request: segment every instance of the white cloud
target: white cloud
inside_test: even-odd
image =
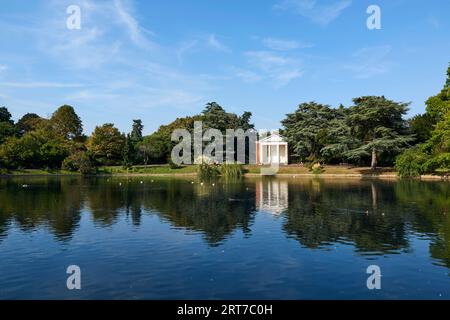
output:
[[[264,38],[262,41],[264,46],[272,50],[283,51],[305,48],[310,48],[314,45],[306,43],[301,43],[297,41],[293,40],[289,40],[273,38],[269,37],[270,38]]]
[[[350,63],[343,65],[344,69],[350,70],[353,74],[355,78],[360,79],[365,79],[384,74],[390,72],[391,64],[388,58],[392,50],[392,47],[388,45],[384,45],[382,46],[368,47],[362,48],[357,51],[352,55],[353,61]]]
[[[257,73],[249,70],[238,68],[231,68],[231,72],[233,73],[235,77],[237,77],[246,83],[255,83],[260,81],[264,78],[263,77]]]
[[[292,10],[296,13],[301,15],[320,25],[325,26],[332,22],[340,16],[342,12],[352,4],[352,0],[336,0],[330,3],[330,1],[327,2],[323,0],[285,0],[275,6],[276,9],[287,10]]]
[[[85,86],[83,84],[71,83],[46,82],[1,82],[0,85],[2,86],[14,88],[74,88],[81,87]]]
[[[212,48],[218,51],[226,52],[230,52],[231,50],[226,46],[219,41],[214,34],[210,34],[208,38],[208,45]]]
[[[252,51],[244,53],[248,59],[249,65],[258,70],[259,76],[270,80],[273,84],[275,88],[283,87],[293,80],[302,76],[302,71],[300,65],[300,60],[294,58],[268,51]]]
[[[147,49],[155,49],[156,45],[152,41],[148,40],[144,34],[145,33],[149,34],[153,34],[152,32],[145,29],[141,27],[136,19],[132,15],[129,10],[125,8],[121,0],[114,0],[114,6],[116,13],[118,17],[118,21],[125,25],[127,29],[131,39],[134,44],[140,47]]]

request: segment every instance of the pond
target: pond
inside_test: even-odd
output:
[[[206,182],[202,184],[192,178],[106,177],[89,178],[69,177],[17,177],[0,179],[0,299],[450,299],[450,183],[442,182],[280,178],[257,178],[234,182]],[[66,283],[68,277],[67,268],[72,265],[80,266],[81,274],[81,290],[68,290]],[[381,269],[381,289],[369,290],[367,268],[374,265]]]

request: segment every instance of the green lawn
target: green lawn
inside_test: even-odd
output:
[[[170,175],[183,174],[196,174],[196,166],[184,166],[180,168],[176,169],[172,169],[169,165],[153,165],[151,166],[134,166],[130,169],[125,169],[121,166],[107,166],[99,168],[98,171],[99,174],[166,174]]]
[[[107,166],[98,168],[98,174],[103,175],[184,175],[195,175],[197,170],[195,165],[181,167],[177,169],[173,169],[168,165],[151,165],[149,166],[133,166],[130,170],[125,169],[121,166]],[[396,175],[394,168],[378,168],[375,172],[368,167],[338,166],[325,165],[324,170],[322,174],[327,175],[386,175]],[[8,170],[1,170],[0,174],[9,175],[79,175],[78,173],[61,170],[29,169]],[[311,174],[311,171],[306,167],[295,165],[281,166],[278,171],[278,174],[285,175],[298,175]],[[253,165],[248,165],[243,167],[246,174],[260,174],[261,166]],[[444,175],[449,172],[436,172],[435,175]]]

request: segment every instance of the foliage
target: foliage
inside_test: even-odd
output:
[[[226,179],[238,179],[242,177],[244,173],[243,165],[241,164],[233,164],[225,163],[220,166],[220,175]]]
[[[364,96],[353,100],[355,104],[349,111],[348,123],[352,129],[352,135],[359,139],[360,143],[359,147],[349,151],[347,155],[349,159],[362,159],[360,158],[371,156],[371,166],[373,170],[377,166],[379,154],[386,152],[394,152],[398,153],[407,147],[409,143],[413,141],[413,137],[407,134],[407,130],[406,122],[403,118],[407,111],[409,103],[400,103],[389,100],[382,96]]]
[[[217,166],[213,164],[210,164],[205,162],[200,164],[197,167],[197,176],[201,181],[208,180],[215,178],[219,175],[219,171]]]
[[[54,112],[50,120],[53,131],[60,135],[66,139],[70,139],[71,140],[81,136],[82,134],[82,123],[80,119],[71,106],[67,105],[63,105]]]
[[[335,118],[335,113],[328,105],[324,105],[313,102],[300,104],[295,112],[287,115],[286,119],[282,121],[283,128],[282,134],[286,139],[294,153],[301,161],[312,161],[322,159],[321,151],[325,146],[325,141],[329,127],[329,123]]]
[[[227,129],[237,129],[239,128],[245,131],[254,128],[254,125],[249,122],[252,115],[250,112],[244,112],[242,116],[239,116],[233,113],[229,113],[224,110],[218,103],[214,102],[209,102],[206,106],[202,113],[203,117],[203,123],[204,129],[210,128],[219,129],[224,135]]]
[[[125,142],[125,138],[113,124],[108,123],[101,126],[97,126],[89,139],[87,143],[87,148],[90,153],[97,162],[104,165],[115,164],[120,163],[123,159],[123,153]]]
[[[450,165],[450,66],[447,72],[447,80],[441,92],[436,95],[429,98],[426,102],[427,106],[425,115],[420,116],[418,121],[413,117],[411,129],[413,133],[424,132],[423,138],[427,138],[424,142],[421,138],[418,142],[423,142],[418,147],[422,153],[414,155],[416,148],[411,151],[407,151],[398,158],[397,162],[403,163],[403,166],[414,166],[416,163],[407,164],[408,159],[413,162],[413,157],[419,157],[421,165],[421,172],[426,173],[445,172],[449,171]],[[419,123],[415,126],[420,128],[420,130],[414,129],[414,123],[415,120]],[[414,174],[417,175],[417,169],[415,169]],[[424,162],[423,158],[426,158]]]
[[[400,177],[417,177],[421,175],[425,172],[424,166],[427,161],[428,157],[423,151],[421,151],[419,147],[415,147],[407,150],[398,156],[395,161],[395,168],[397,172]]]
[[[12,115],[11,115],[6,107],[1,107],[0,110],[0,144],[4,142],[7,138],[14,135],[15,133],[14,123],[11,119]]]
[[[26,113],[16,124],[16,129],[19,136],[23,136],[25,133],[36,130],[43,124],[46,120],[42,118],[38,115],[34,113]]]
[[[167,160],[168,156],[167,156],[170,151],[169,147],[169,143],[162,135],[158,133],[153,134],[145,137],[142,142],[137,145],[139,157],[143,162],[146,166],[149,163],[160,164],[158,163],[163,163]]]
[[[144,127],[142,123],[142,120],[138,119],[137,120],[133,120],[132,131],[130,134],[130,138],[134,145],[142,141],[143,136],[142,133]]]
[[[324,170],[323,166],[319,163],[314,163],[311,167],[310,169],[313,174],[321,174],[325,171]]]
[[[410,131],[415,137],[415,142],[419,143],[423,143],[427,141],[431,136],[433,129],[436,124],[434,118],[430,114],[426,113],[425,114],[417,115],[412,118],[409,122],[410,127]]]
[[[12,116],[11,114],[6,107],[0,107],[0,122],[9,122],[10,124],[14,124],[12,120],[11,121]]]
[[[75,172],[79,172],[84,175],[89,174],[95,173],[95,168],[89,156],[86,152],[80,151],[78,152],[73,154],[68,157],[63,161],[62,165],[62,169],[65,170]]]
[[[425,172],[431,172],[429,173],[440,171],[446,172],[450,172],[450,152],[445,152],[447,153],[441,153],[436,155],[427,161],[423,166]]]

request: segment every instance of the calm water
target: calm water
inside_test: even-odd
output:
[[[0,179],[0,299],[72,299],[87,298],[110,299],[413,299],[450,299],[450,184],[445,182],[288,179],[256,179],[238,183],[192,184],[190,179],[120,178],[97,178],[93,179],[36,177],[35,178]],[[74,264],[80,266],[82,274],[82,291],[69,291],[66,287],[66,267]],[[382,272],[382,290],[368,291],[366,268],[370,265],[379,265]]]

